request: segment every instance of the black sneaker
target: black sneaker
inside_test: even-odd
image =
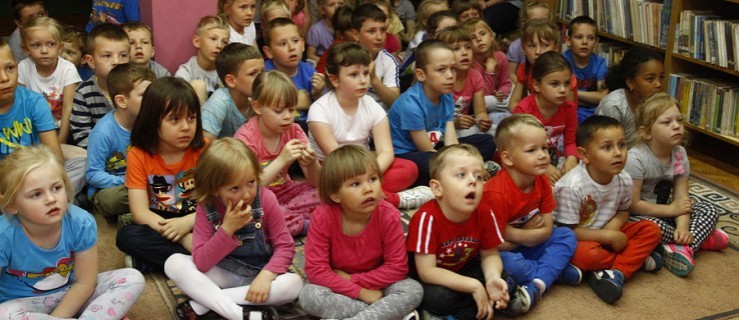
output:
[[[198,320],[200,316],[195,313],[190,304],[190,300],[186,300],[175,307],[174,312],[176,319],[181,320]]]
[[[618,270],[612,269],[610,270],[603,270],[591,272],[588,277],[588,284],[602,301],[611,304],[619,300],[622,295],[622,291],[624,282],[624,275]]]
[[[261,313],[261,318],[259,319],[266,320],[277,320],[278,316],[277,312],[274,308],[270,307],[243,306],[242,305],[243,315],[243,320],[250,320],[252,315],[259,316]]]

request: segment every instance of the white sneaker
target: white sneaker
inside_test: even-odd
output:
[[[400,199],[398,207],[400,209],[414,209],[419,207],[426,202],[434,199],[434,194],[428,186],[420,186],[399,192],[398,195]]]
[[[421,320],[421,318],[419,314],[416,310],[413,310],[413,311],[402,318],[402,320],[412,320],[410,319],[417,320]]]

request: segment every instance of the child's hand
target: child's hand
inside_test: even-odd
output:
[[[552,184],[553,184],[561,178],[561,170],[558,169],[554,166],[550,164],[547,169],[547,174]]]
[[[486,287],[489,298],[491,302],[495,309],[502,309],[506,308],[509,300],[508,289],[506,282],[500,278],[495,279],[491,279],[487,282]]]
[[[266,270],[262,270],[254,279],[249,286],[245,300],[252,303],[257,304],[265,303],[269,297],[270,289],[272,281],[276,275]]]
[[[454,118],[454,125],[456,129],[468,129],[473,126],[475,125],[475,120],[472,116],[466,115],[460,115]]]
[[[343,271],[338,269],[334,269],[333,271],[339,275],[341,277],[349,281],[351,281],[351,278],[349,274]]]
[[[292,139],[285,144],[282,149],[279,156],[285,164],[289,165],[294,161],[302,157],[303,151],[306,147],[302,142],[296,139]]]
[[[494,94],[498,101],[503,101],[505,97],[504,93],[500,92],[501,91],[496,91]]]
[[[490,297],[488,293],[481,283],[478,282],[478,284],[472,293],[475,302],[477,306],[477,312],[476,319],[492,319],[493,312]]]
[[[536,214],[520,226],[521,229],[538,229],[543,227],[544,225],[544,220],[541,215],[542,214]]]
[[[689,198],[681,198],[683,199],[678,199],[673,201],[670,205],[672,209],[674,216],[679,216],[690,213],[691,211],[692,205]]]
[[[325,76],[322,74],[317,72],[315,73],[314,73],[311,79],[312,89],[313,87],[313,93],[321,93],[325,87],[326,85]]]
[[[621,252],[626,246],[628,242],[628,237],[624,233],[620,231],[610,230],[602,230],[609,232],[608,237],[608,244],[614,252]]]
[[[383,298],[383,294],[382,291],[378,290],[373,290],[362,288],[361,287],[358,299],[369,305]]]
[[[674,240],[676,244],[683,245],[688,245],[692,243],[694,239],[693,233],[692,235],[687,228],[676,228],[674,234]]]
[[[485,65],[486,73],[491,74],[495,74],[495,69],[497,65],[497,61],[493,58],[495,57],[488,57],[486,60]]]
[[[375,73],[375,63],[373,60],[370,64],[369,68],[370,82],[373,82],[374,81],[379,79]],[[373,85],[370,83],[370,87],[371,86]]]
[[[317,154],[313,149],[308,146],[307,145],[303,151],[302,149],[301,156],[298,160],[301,167],[307,167],[315,162],[317,158]]]
[[[252,217],[251,206],[247,204],[245,205],[243,200],[241,200],[234,206],[230,200],[227,204],[226,212],[221,227],[229,236],[233,236],[234,232],[240,229],[246,225],[252,222]]]
[[[491,128],[493,123],[491,119],[490,121],[488,114],[482,113],[475,116],[476,120],[476,123],[481,132],[486,132]]]
[[[173,242],[177,242],[184,236],[192,231],[192,225],[188,219],[181,217],[176,218],[166,219],[159,221],[161,227],[160,232],[162,236],[169,240]]]

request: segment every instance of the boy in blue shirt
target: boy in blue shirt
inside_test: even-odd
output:
[[[414,185],[427,185],[429,181],[429,161],[436,151],[445,145],[452,145],[461,142],[470,144],[476,147],[482,155],[484,160],[489,160],[495,152],[495,145],[491,136],[486,134],[476,134],[461,138],[457,138],[454,126],[454,105],[452,95],[453,86],[455,79],[455,57],[450,45],[440,40],[427,40],[420,44],[416,50],[416,63],[414,72],[418,82],[397,98],[389,110],[388,116],[395,154],[397,157],[413,161],[418,167],[419,175]]]
[[[126,221],[124,214],[130,212],[127,189],[124,185],[126,169],[126,156],[130,142],[130,131],[135,119],[138,114],[143,94],[150,83],[156,79],[156,75],[148,68],[135,65],[131,63],[116,65],[107,76],[107,86],[114,105],[114,109],[101,118],[91,131],[88,137],[88,158],[86,172],[86,177],[89,185],[87,194],[93,204],[94,211],[106,217],[118,217],[119,225]]]
[[[601,99],[609,93],[605,85],[605,76],[607,71],[607,67],[605,59],[595,54],[594,50],[598,42],[596,22],[591,18],[587,16],[579,16],[570,21],[568,31],[568,35],[566,41],[570,48],[562,54],[568,62],[573,66],[573,71],[577,79],[578,95],[579,99],[578,114],[578,122],[581,123],[593,114]]]

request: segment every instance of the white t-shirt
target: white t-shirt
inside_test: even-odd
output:
[[[387,117],[385,110],[376,102],[370,97],[366,95],[360,99],[356,112],[352,115],[346,114],[339,104],[334,91],[331,91],[320,98],[310,106],[307,119],[309,123],[312,121],[325,123],[329,125],[339,146],[351,144],[363,146],[369,149],[369,140],[372,128],[378,124]],[[315,140],[312,134],[309,134],[309,139],[311,146],[317,153],[320,160],[324,160],[325,156]]]
[[[249,26],[244,28],[244,33],[242,34],[239,33],[229,25],[230,36],[229,41],[231,43],[237,42],[246,44],[251,46],[255,46],[256,36],[256,30],[253,21]]]
[[[216,70],[207,71],[200,67],[197,61],[197,56],[192,56],[188,61],[181,65],[179,67],[175,74],[175,77],[179,77],[189,82],[195,79],[200,79],[206,82],[206,89],[209,95],[219,88],[219,79]]]
[[[399,88],[398,71],[398,64],[394,57],[387,51],[383,48],[377,55],[374,61],[375,65],[375,75],[389,88]],[[379,97],[376,93],[373,88],[370,88],[367,95],[371,97],[383,107],[389,108],[391,106],[384,106]]]
[[[581,162],[578,166],[566,174],[555,184],[553,192],[557,202],[557,207],[553,214],[554,220],[559,223],[570,225],[575,225],[591,229],[601,229],[614,217],[617,211],[626,211],[631,206],[632,200],[631,194],[632,188],[632,179],[626,171],[621,172],[613,178],[609,184],[602,185],[594,181],[588,173],[585,164]]]
[[[18,65],[18,82],[27,88],[35,92],[41,93],[49,104],[57,124],[61,118],[63,98],[63,91],[65,86],[76,83],[80,83],[82,81],[75,66],[70,62],[58,56],[58,61],[57,66],[53,73],[47,77],[41,77],[38,72],[35,63],[29,58],[22,60]]]

